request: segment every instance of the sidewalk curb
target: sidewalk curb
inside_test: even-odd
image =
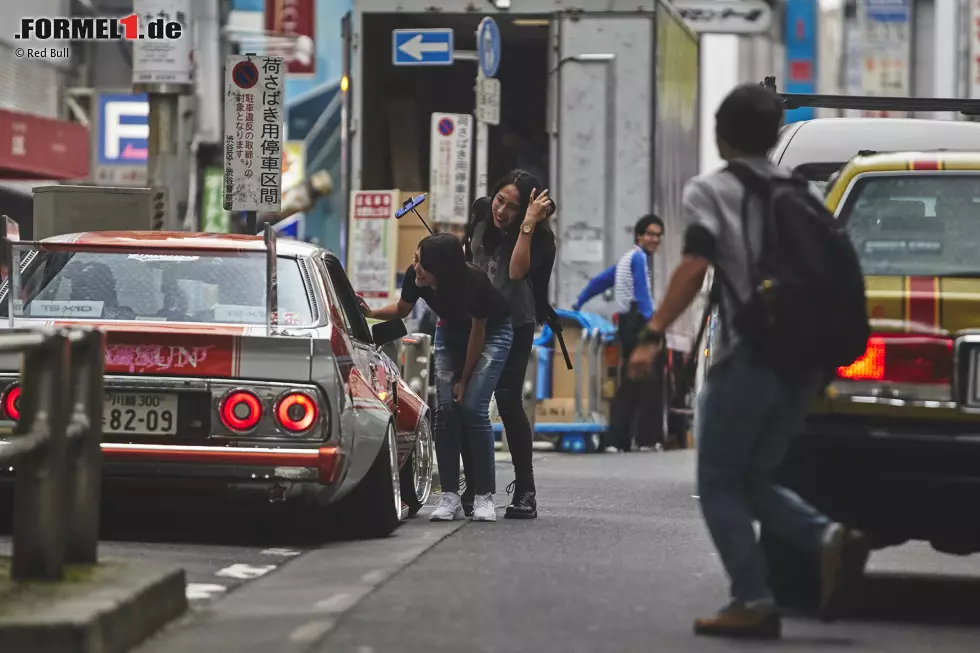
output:
[[[187,608],[185,573],[183,569],[130,560],[108,560],[94,567],[76,567],[69,570],[69,574],[90,575],[85,581],[66,581],[59,583],[34,583],[13,590],[5,603],[0,599],[0,651],[32,653],[124,653],[142,642],[167,623],[185,612]]]

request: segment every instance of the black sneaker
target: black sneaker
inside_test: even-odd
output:
[[[514,497],[511,503],[506,509],[505,514],[505,518],[510,519],[533,519],[537,517],[536,491],[522,488],[515,493],[516,481],[508,485],[506,489],[508,495],[514,492]]]
[[[832,621],[847,615],[855,610],[858,603],[857,586],[863,574],[870,552],[870,548],[866,535],[855,529],[849,529],[842,524],[833,524],[827,528],[822,544],[821,565],[821,598],[819,608],[820,618],[825,621]]]

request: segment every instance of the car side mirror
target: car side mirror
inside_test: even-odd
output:
[[[403,321],[399,319],[374,324],[372,328],[372,335],[375,345],[379,347],[395,341],[407,335],[407,330]]]

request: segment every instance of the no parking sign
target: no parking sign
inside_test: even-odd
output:
[[[438,223],[466,224],[471,201],[470,183],[472,160],[471,147],[473,131],[472,116],[467,114],[433,113],[431,123],[429,197],[431,218]]]

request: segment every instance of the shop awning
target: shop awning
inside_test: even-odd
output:
[[[39,180],[70,180],[87,178],[89,173],[89,133],[87,128],[77,123],[47,118],[25,113],[0,109],[0,179]]]

